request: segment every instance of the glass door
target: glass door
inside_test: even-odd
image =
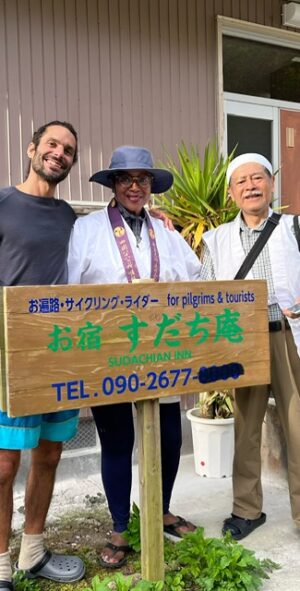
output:
[[[264,104],[264,99],[234,95],[230,95],[230,93],[225,93],[224,99],[224,119],[225,125],[224,144],[224,152],[229,153],[236,147],[235,156],[247,152],[254,152],[261,153],[272,162],[274,171],[278,170],[279,150],[279,131],[278,108]],[[275,197],[274,201],[278,200],[279,174],[276,175]]]

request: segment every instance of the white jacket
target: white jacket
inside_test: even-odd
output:
[[[269,299],[269,305],[277,302],[282,310],[294,304],[296,297],[300,297],[300,255],[296,239],[292,231],[293,221],[293,215],[282,215],[279,223],[269,238],[267,244],[270,258],[272,275],[275,291],[275,300]],[[240,212],[234,221],[222,225],[215,229],[204,233],[203,238],[207,245],[211,255],[217,280],[233,279],[245,258],[240,236]],[[300,357],[300,319],[288,319],[291,327],[296,345]],[[251,269],[247,276],[248,280],[254,278]],[[271,208],[268,215],[272,214]]]
[[[75,223],[70,239],[68,263],[69,274],[68,281],[72,284],[99,284],[128,283],[122,261],[114,236],[108,216],[107,209],[79,218]],[[164,227],[162,221],[151,218],[152,225],[155,232],[156,241],[160,260],[160,282],[199,280],[201,271],[201,262],[187,243],[177,231],[170,231]],[[149,278],[151,274],[151,255],[149,238],[146,223],[142,225],[141,240],[138,247],[133,233],[129,226],[124,222],[129,240],[141,278]],[[175,402],[181,400],[176,395],[160,399],[160,402],[167,403]]]
[[[116,283],[128,283],[120,254],[116,243],[107,212],[107,208],[80,218],[75,223],[70,240],[68,264],[69,272],[69,283],[99,284]],[[170,231],[164,227],[162,221],[151,218],[155,234],[160,261],[160,282],[200,280],[201,264],[198,258],[180,234],[176,231]],[[140,274],[141,279],[150,277],[151,267],[151,256],[148,232],[146,224],[142,225],[141,240],[137,248],[135,237],[129,226],[125,223],[128,237]]]

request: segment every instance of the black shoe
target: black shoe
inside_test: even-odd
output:
[[[254,531],[258,527],[264,524],[266,520],[266,514],[262,512],[260,517],[252,520],[239,517],[233,514],[229,518],[225,519],[222,530],[222,534],[225,535],[228,530],[231,534],[232,538],[235,540],[240,540],[244,538]]]

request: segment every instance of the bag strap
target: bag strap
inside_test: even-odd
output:
[[[298,246],[299,252],[300,250],[300,231],[298,215],[295,215],[293,219],[293,223],[294,231]]]
[[[246,257],[240,268],[236,274],[234,278],[235,280],[240,279],[244,279],[253,265],[258,256],[275,228],[279,223],[281,215],[274,212],[268,219],[267,223],[249,252]]]

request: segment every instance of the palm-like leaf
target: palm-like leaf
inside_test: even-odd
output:
[[[192,146],[188,149],[183,141],[177,148],[178,165],[170,154],[166,154],[166,163],[161,163],[162,167],[171,171],[174,177],[173,187],[166,193],[155,199],[155,203],[171,218],[174,224],[181,232],[195,251],[199,252],[203,232],[217,226],[234,218],[237,212],[235,205],[228,196],[226,182],[226,172],[228,164],[232,158],[233,154],[225,159],[219,155],[215,144],[208,144],[205,149],[203,164],[201,162],[198,147]]]

